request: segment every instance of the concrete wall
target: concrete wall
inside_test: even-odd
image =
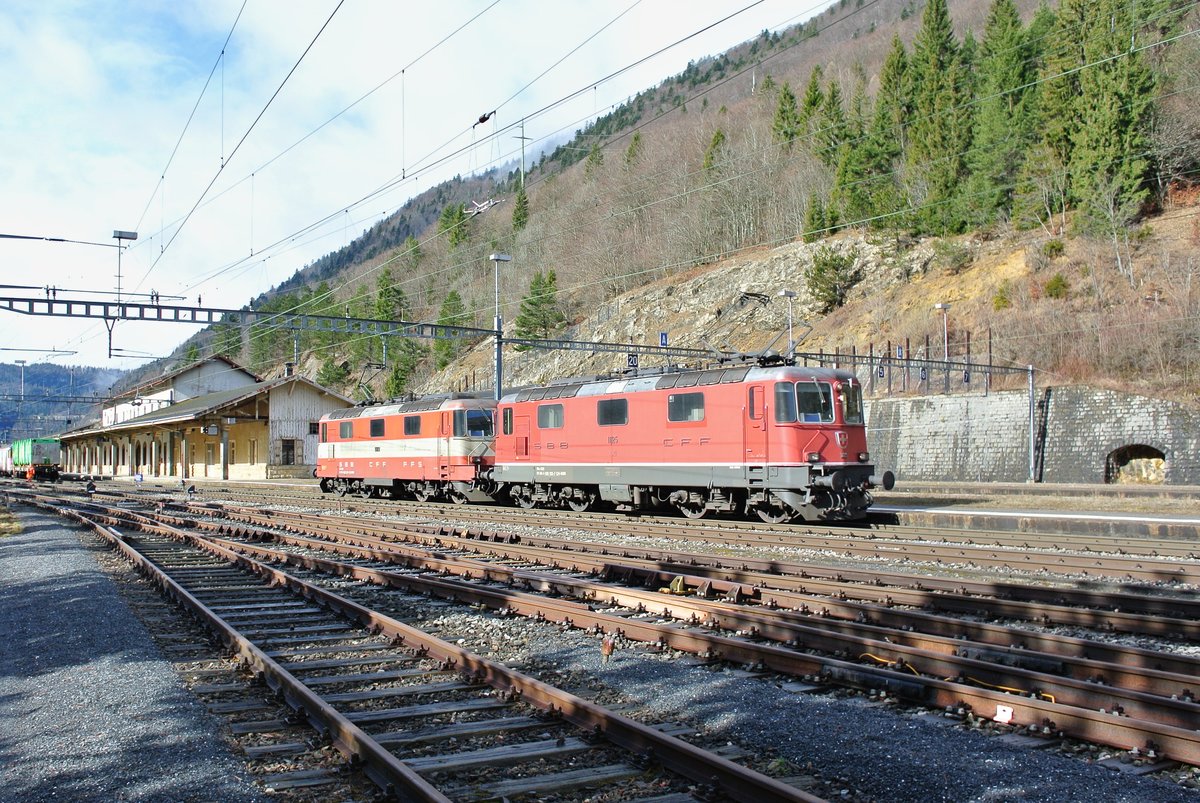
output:
[[[936,396],[877,399],[866,402],[868,418],[868,440],[874,465],[895,472],[897,479],[971,481],[1024,481],[1028,475],[1029,458],[1028,439],[1029,427],[1028,394],[1023,392],[1004,392],[981,396]]]
[[[895,471],[898,479],[962,481],[1026,481],[1029,475],[1030,452],[1029,399],[1026,391],[1003,391],[984,396],[934,396],[873,399],[867,402],[870,447],[875,465]],[[1039,481],[1065,483],[1104,483],[1109,456],[1117,449],[1133,445],[1148,446],[1165,455],[1165,483],[1183,485],[1200,484],[1200,410],[1177,403],[1083,386],[1038,388],[1035,395],[1034,438],[1035,475]]]
[[[1041,392],[1048,411],[1045,453],[1045,480],[1056,482],[1103,482],[1106,457],[1117,448],[1130,445],[1146,445],[1162,452],[1165,458],[1165,483],[1170,484],[1200,484],[1200,412],[1197,408],[1151,398],[1082,386],[1071,386]]]

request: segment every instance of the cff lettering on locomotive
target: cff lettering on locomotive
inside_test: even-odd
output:
[[[778,365],[728,367],[617,379],[567,382],[513,391],[499,402],[461,397],[368,407],[334,413],[322,420],[318,470],[323,491],[464,502],[511,501],[522,507],[564,507],[579,511],[602,507],[628,511],[672,509],[694,519],[718,512],[754,516],[772,524],[792,520],[850,520],[863,517],[873,501],[871,489],[894,487],[891,471],[877,472],[870,459],[860,384],[852,373],[833,369]],[[387,471],[371,465],[371,459],[389,461]]]

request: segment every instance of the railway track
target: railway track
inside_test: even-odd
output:
[[[495,506],[462,506],[335,497],[292,489],[220,488],[219,498],[256,504],[293,505],[357,513],[389,513],[471,522],[485,516],[488,521],[516,526],[557,527],[600,532],[616,529],[628,535],[704,542],[742,548],[801,549],[855,559],[897,561],[961,566],[975,572],[1000,567],[1062,576],[1162,583],[1194,584],[1200,582],[1200,537],[1192,541],[1168,538],[992,531],[875,524],[870,526],[791,524],[771,526],[756,522],[731,520],[683,521],[678,518],[548,510],[531,511]],[[128,490],[113,490],[116,499],[129,498]]]
[[[182,531],[150,515],[99,505],[64,505],[61,499],[29,496],[25,498],[87,524],[173,598],[206,623],[289,706],[331,738],[339,750],[388,793],[415,800],[489,799],[533,791],[569,799],[573,789],[630,787],[625,799],[639,799],[638,789],[673,789],[685,799],[690,790],[701,799],[764,800],[818,800],[801,790],[557,688],[477,656],[285,570],[248,557],[222,541]],[[229,710],[256,711],[254,702],[234,701]],[[272,726],[248,720],[243,727]]]
[[[1021,618],[1033,622],[1064,622],[1140,634],[1197,635],[1194,600],[1144,595],[1141,607],[1158,609],[1138,614],[1124,609],[1139,604],[1135,596],[1043,589],[1057,595],[1057,604],[998,598],[981,587],[968,594],[957,580],[958,594],[929,587],[887,587],[877,576],[850,583],[844,574],[823,582],[802,567],[790,579],[807,585],[786,589],[789,567],[772,561],[774,571],[753,571],[741,557],[724,566],[713,556],[632,555],[595,545],[456,530],[197,503],[180,512],[176,523],[222,534],[214,543],[256,558],[555,621],[724,660],[891,695],[985,719],[1013,721],[1050,737],[1065,735],[1200,765],[1200,739],[1194,683],[1200,663],[1184,656],[948,616],[942,612]],[[1012,597],[1016,586],[1005,586],[1000,596]],[[1183,615],[1165,618],[1167,608]]]

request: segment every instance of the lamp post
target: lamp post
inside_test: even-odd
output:
[[[493,262],[494,270],[495,304],[494,331],[495,351],[495,400],[500,401],[502,394],[502,341],[503,335],[502,320],[499,303],[499,266],[501,262],[510,262],[512,259],[511,255],[500,253],[493,253],[487,258]]]
[[[20,368],[20,390],[19,397],[22,402],[24,399],[24,370],[27,360],[19,359],[14,361]]]
[[[117,304],[121,302],[122,283],[121,260],[121,254],[126,246],[122,244],[125,241],[136,241],[138,237],[137,232],[120,230],[114,230],[112,237],[118,241],[118,272],[116,276],[117,280]]]
[[[946,302],[934,304],[934,309],[940,310],[943,318],[943,360],[948,363],[948,310],[952,304]]]
[[[793,356],[795,345],[793,334],[793,312],[792,301],[798,294],[794,291],[788,289],[778,290],[778,296],[783,297],[787,299],[788,316],[788,357]]]

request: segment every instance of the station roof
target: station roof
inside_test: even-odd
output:
[[[293,383],[306,385],[322,393],[351,405],[353,401],[302,376],[294,375],[200,396],[160,408],[156,410],[107,427],[92,426],[65,433],[60,438],[67,440],[112,432],[117,432],[194,421],[233,408],[269,391]]]

